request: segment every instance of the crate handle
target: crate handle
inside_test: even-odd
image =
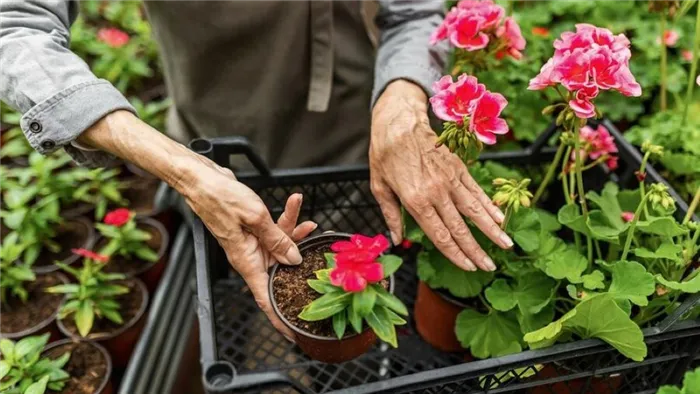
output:
[[[270,176],[271,172],[268,166],[263,159],[258,153],[247,138],[239,136],[231,136],[231,137],[201,138],[193,139],[189,145],[190,149],[211,159],[222,167],[229,168],[229,157],[233,155],[244,155],[260,174],[266,176]]]

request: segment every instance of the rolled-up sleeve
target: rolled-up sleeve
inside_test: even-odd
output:
[[[108,113],[121,109],[135,112],[126,98],[106,80],[97,79],[83,60],[69,50],[69,29],[77,14],[78,3],[74,1],[48,0],[1,0],[0,5],[0,99],[23,114],[20,125],[32,147],[44,155],[63,147],[78,161],[87,164],[105,160],[103,152],[80,150],[70,145],[80,134]]]
[[[375,71],[375,79],[372,97],[372,106],[389,83],[398,79],[403,79],[411,81],[419,85],[430,95],[432,83],[441,77],[447,57],[448,47],[444,42],[434,46],[429,45],[430,35],[440,24],[444,16],[444,1],[438,0],[382,0],[377,18],[377,24],[381,32],[381,36],[377,56]]]

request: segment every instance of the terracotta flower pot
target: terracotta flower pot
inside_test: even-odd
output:
[[[42,274],[59,270],[60,268],[53,263],[60,260],[63,264],[71,265],[83,257],[72,253],[71,249],[78,248],[91,249],[95,241],[95,231],[91,221],[83,217],[66,219],[58,228],[54,241],[61,245],[61,251],[57,253],[53,253],[44,248],[31,269],[38,274]]]
[[[376,343],[377,338],[374,332],[368,328],[359,334],[346,335],[340,340],[333,336],[322,336],[313,334],[294,325],[282,314],[275,299],[273,284],[279,265],[274,265],[270,273],[270,279],[268,289],[274,311],[284,324],[293,331],[295,341],[304,353],[313,359],[328,363],[339,363],[351,360],[367,352]],[[318,246],[329,245],[337,241],[350,239],[350,235],[342,233],[331,233],[313,236],[305,239],[298,244],[299,249],[303,257],[305,251]],[[394,281],[393,276],[389,278],[389,291],[393,293]],[[349,331],[353,329],[348,326]]]
[[[94,341],[104,345],[111,355],[114,367],[120,369],[126,367],[137,342],[140,336],[145,324],[146,317],[145,313],[148,305],[149,298],[149,294],[143,282],[134,278],[124,280],[123,284],[131,287],[132,291],[138,291],[141,295],[141,302],[137,311],[133,317],[125,321],[124,324],[115,329],[108,331],[101,331],[91,332],[88,336],[84,338],[79,335],[71,316],[69,321],[61,320],[57,320],[58,326],[61,332],[66,336],[76,341]],[[107,323],[106,319],[102,320],[109,325],[114,323]],[[117,296],[117,302],[119,298],[125,296]]]
[[[66,352],[71,350],[71,357],[63,369],[71,375],[64,388],[59,394],[113,394],[113,387],[110,379],[112,371],[112,361],[105,348],[98,344],[90,341],[79,342],[75,342],[70,339],[66,339],[56,342],[50,343],[42,354],[52,359],[56,359]]]
[[[151,248],[155,250],[158,256],[158,260],[151,262],[141,260],[137,258],[129,260],[117,255],[112,256],[111,260],[104,268],[104,272],[116,272],[121,273],[130,278],[136,277],[142,280],[146,285],[150,293],[155,291],[164,272],[168,258],[167,253],[169,245],[169,233],[162,224],[155,220],[150,218],[140,218],[135,221],[139,229],[149,232],[152,236],[150,240],[146,242]],[[102,236],[99,236],[95,244],[95,251],[99,252],[101,248],[107,244],[109,240]]]
[[[46,274],[37,276],[37,280],[27,287],[29,294],[29,298],[25,304],[19,303],[10,310],[5,307],[0,315],[0,337],[15,340],[34,335],[50,334],[50,342],[63,338],[57,326],[56,317],[61,304],[65,301],[65,297],[58,294],[49,294],[43,290],[48,287],[60,284],[68,284],[68,279],[64,275],[58,272],[53,272]],[[20,323],[23,320],[29,320],[30,326],[20,330],[15,330],[9,331],[7,327],[12,327]],[[49,314],[42,306],[51,306],[54,302],[56,307],[46,308],[52,310]],[[31,316],[26,316],[27,312]]]
[[[465,350],[461,345],[456,336],[455,329],[457,315],[468,306],[451,297],[441,291],[433,290],[424,281],[419,281],[416,301],[414,308],[414,317],[418,333],[425,341],[434,347],[442,351],[449,352],[464,352]]]

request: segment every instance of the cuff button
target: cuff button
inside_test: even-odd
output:
[[[42,130],[42,126],[39,122],[35,121],[32,121],[29,126],[29,128],[32,132],[37,133],[41,132]]]
[[[42,142],[41,143],[41,147],[46,150],[50,150],[54,148],[55,148],[56,145],[54,141],[50,140],[46,140]]]

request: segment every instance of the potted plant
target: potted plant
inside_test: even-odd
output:
[[[639,96],[641,92],[627,66],[630,54],[628,38],[591,25],[578,25],[576,32],[566,32],[555,42],[556,54],[530,83],[533,90],[552,86],[563,102],[545,108],[544,114],[557,113],[557,124],[563,128],[555,156],[536,192],[530,191],[530,180],[516,173],[505,180],[484,172],[484,166],[471,166],[475,178],[493,182],[491,192],[493,201],[504,209],[506,217],[502,226],[515,242],[516,248],[501,250],[471,224],[473,236],[499,266],[491,273],[459,272],[434,247],[414,222],[407,220],[406,236],[424,246],[418,261],[418,274],[426,290],[442,289],[468,306],[457,315],[454,325],[440,328],[443,335],[451,327],[460,344],[476,358],[499,356],[579,338],[598,338],[607,342],[631,360],[640,361],[647,355],[641,328],[657,321],[677,308],[683,295],[700,291],[700,279],[690,266],[699,249],[699,225],[690,222],[690,214],[678,222],[672,215],[676,205],[663,184],[645,185],[645,165],[650,157],[663,154],[661,147],[646,143],[643,148],[645,158],[637,172],[639,183],[637,188],[622,191],[616,184],[600,182],[601,177],[617,168],[617,146],[605,128],[586,126],[588,119],[600,116],[594,102],[599,90],[616,90],[627,96]],[[438,139],[466,161],[472,161],[481,149],[478,139],[486,137],[491,142],[505,124],[497,118],[506,101],[495,98],[472,77],[460,77],[455,83],[449,76],[436,84],[436,95],[430,100],[437,115],[461,115],[456,118],[446,118],[445,133]],[[441,318],[429,312],[441,310],[433,306],[422,305],[420,296],[416,304],[416,324],[421,335],[428,340],[442,334],[425,335],[426,320]],[[556,177],[561,186],[562,206],[556,206],[556,188],[543,192]],[[534,207],[545,195],[551,197],[547,211]],[[584,174],[589,181],[598,180],[598,191],[586,190]],[[487,103],[490,111],[478,112]]]
[[[169,235],[162,224],[150,218],[136,218],[133,211],[126,208],[120,208],[108,213],[104,219],[104,223],[97,223],[95,226],[102,235],[95,244],[101,254],[110,256],[111,262],[106,268],[106,272],[118,272],[123,274],[127,277],[138,277],[144,281],[150,291],[154,291],[162,276],[167,259],[166,253],[169,243]]]
[[[94,216],[96,220],[101,220],[105,215],[107,211],[108,205],[113,204],[120,206],[125,206],[128,202],[122,195],[122,191],[126,186],[118,177],[120,170],[116,168],[110,169],[100,168],[94,169],[80,168],[75,170],[76,174],[77,186],[73,192],[72,197],[78,204],[83,203],[75,208],[63,211],[64,216],[71,217],[90,214],[94,209]]]
[[[109,257],[87,250],[76,250],[75,253],[83,257],[83,265],[79,270],[57,262],[61,268],[76,279],[77,283],[58,285],[46,290],[51,293],[66,294],[66,299],[61,306],[58,316],[58,326],[62,333],[73,340],[93,340],[104,344],[112,357],[115,367],[121,368],[126,366],[145,323],[145,313],[148,302],[148,292],[143,282],[135,278],[126,278],[123,274],[102,272],[108,261]],[[67,318],[72,315],[72,320]]]
[[[368,351],[378,337],[394,347],[398,346],[395,325],[406,324],[404,317],[409,314],[403,303],[393,293],[393,274],[403,262],[398,256],[382,255],[390,245],[388,241],[382,234],[371,238],[357,234],[353,235],[334,233],[310,237],[298,244],[303,258],[302,264],[294,267],[275,265],[270,273],[269,292],[274,310],[279,317],[294,333],[296,342],[307,355],[316,360],[331,363],[336,363],[350,360]]]
[[[63,219],[60,215],[60,205],[58,196],[52,195],[41,197],[37,196],[37,188],[33,186],[23,187],[10,182],[3,182],[5,188],[3,202],[7,208],[0,210],[4,237],[10,230],[18,233],[20,241],[26,245],[22,258],[25,263],[32,265],[32,269],[37,273],[46,273],[59,270],[54,261],[61,261],[65,264],[72,264],[78,259],[70,253],[70,249],[91,247],[94,241],[94,230],[89,222],[82,218]]]
[[[7,394],[43,394],[48,390],[61,392],[71,376],[64,368],[71,357],[71,352],[64,352],[55,360],[41,355],[49,339],[49,333],[41,336],[30,336],[22,339],[15,343],[7,338],[0,339],[0,352],[2,356],[0,363],[0,392]]]
[[[60,337],[55,322],[58,309],[62,301],[62,296],[47,293],[43,291],[50,286],[67,283],[67,279],[61,274],[57,272],[36,276],[30,265],[20,259],[26,245],[19,242],[17,233],[13,232],[3,239],[0,251],[0,299],[2,307],[2,314],[0,314],[0,336],[12,339],[43,333],[50,333],[53,339]]]
[[[61,360],[62,355],[70,353],[70,357],[62,368],[70,377],[64,384],[63,388],[56,393],[61,394],[113,394],[113,386],[111,380],[112,362],[109,354],[101,344],[89,341],[76,342],[71,339],[64,339],[59,341],[50,343],[43,352],[41,357],[51,360],[55,363]]]

